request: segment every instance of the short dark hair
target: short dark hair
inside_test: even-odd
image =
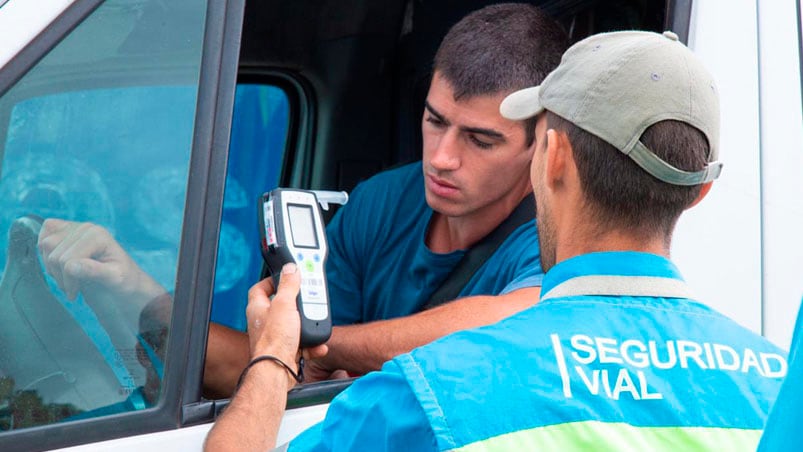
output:
[[[521,3],[505,3],[491,5],[470,13],[451,28],[442,41],[434,59],[433,70],[441,74],[451,85],[455,94],[455,100],[477,96],[505,93],[541,84],[543,80],[558,64],[569,43],[568,35],[560,24],[535,6]],[[524,122],[528,146],[534,141],[534,120],[528,120]]]
[[[690,206],[700,193],[701,185],[689,186],[672,185],[655,178],[637,165],[634,161],[610,144],[548,110],[546,114],[548,127],[566,134],[571,145],[581,185],[599,224],[604,227],[622,228],[647,235],[661,234],[668,248],[676,222],[683,211]],[[709,152],[709,143],[702,132],[688,124],[673,120],[665,120],[649,126],[641,136],[641,142],[657,156],[671,165],[687,171],[697,171],[703,169],[707,163]]]

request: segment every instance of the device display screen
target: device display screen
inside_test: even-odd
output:
[[[306,248],[319,248],[318,244],[317,235],[314,226],[314,221],[312,207],[307,205],[288,204],[288,214],[293,242],[294,246]]]

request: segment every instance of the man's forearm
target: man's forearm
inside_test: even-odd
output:
[[[232,395],[239,376],[249,359],[249,349],[248,336],[244,333],[211,322],[207,344],[207,349],[204,370],[204,396],[212,398],[226,398]]]
[[[247,364],[243,382],[231,402],[210,432],[205,443],[206,450],[265,451],[275,446],[279,428],[287,401],[287,392],[298,380],[297,369],[292,363],[299,358],[300,320],[296,305],[301,278],[296,265],[291,263],[283,266],[281,282],[275,290],[271,279],[263,279],[249,289],[246,313],[249,327],[245,347]],[[319,358],[327,352],[324,345],[303,350],[307,358]],[[223,333],[223,339],[239,336],[225,336],[227,332],[234,331],[215,325],[216,334]]]
[[[491,324],[533,305],[539,300],[540,287],[518,289],[507,295],[466,297],[438,307],[409,316],[357,325],[334,327],[331,339],[327,343],[330,352],[324,359],[324,364],[331,369],[344,369],[356,375],[379,369],[384,362],[398,355],[454,332]]]
[[[279,428],[287,401],[288,381],[285,369],[267,361],[256,364],[249,370],[237,395],[225,409],[222,415],[215,423],[206,440],[204,449],[211,452],[226,451],[266,451],[275,447]]]

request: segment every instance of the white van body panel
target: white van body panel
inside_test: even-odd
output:
[[[203,424],[174,430],[130,437],[66,448],[57,450],[73,452],[103,452],[113,450],[117,452],[140,452],[144,450],[157,450],[161,452],[174,452],[197,451],[202,450],[205,438],[213,424]],[[325,404],[289,410],[284,417],[278,435],[278,444],[283,444],[288,442],[308,427],[322,420],[325,416],[329,404]]]
[[[672,257],[701,300],[758,333],[761,329],[761,220],[759,140],[759,107],[755,2],[740,1],[734,2],[704,0],[694,2],[689,35],[689,47],[702,59],[717,81],[721,105],[720,160],[725,163],[722,174],[702,203],[682,215],[673,241]]]
[[[801,105],[801,38],[798,34],[801,24],[796,24],[794,19],[803,8],[803,2],[799,3],[797,12],[794,2],[764,2],[758,2],[760,88],[762,196],[763,246],[763,304],[762,333],[774,342],[788,349],[791,339],[795,320],[803,295],[803,109]]]
[[[4,65],[45,29],[54,20],[76,0],[10,0],[0,7],[0,30],[2,30],[2,45],[0,45],[0,68]]]
[[[690,47],[702,58],[717,80],[720,89],[722,118],[720,158],[725,164],[723,173],[703,202],[685,214],[679,222],[672,249],[672,257],[703,301],[784,348],[789,346],[795,317],[803,292],[803,242],[798,231],[803,231],[803,193],[803,122],[801,118],[800,63],[796,4],[792,2],[764,2],[702,0],[694,2],[689,41]]]

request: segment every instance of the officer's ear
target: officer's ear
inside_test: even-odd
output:
[[[688,209],[696,205],[705,198],[705,197],[709,192],[714,182],[712,181],[706,183],[701,186],[700,192],[693,202],[689,206],[685,208]]]
[[[547,184],[554,188],[556,184],[562,184],[566,182],[566,178],[576,171],[571,144],[565,132],[552,129],[548,129],[546,133],[546,162],[545,175]]]

